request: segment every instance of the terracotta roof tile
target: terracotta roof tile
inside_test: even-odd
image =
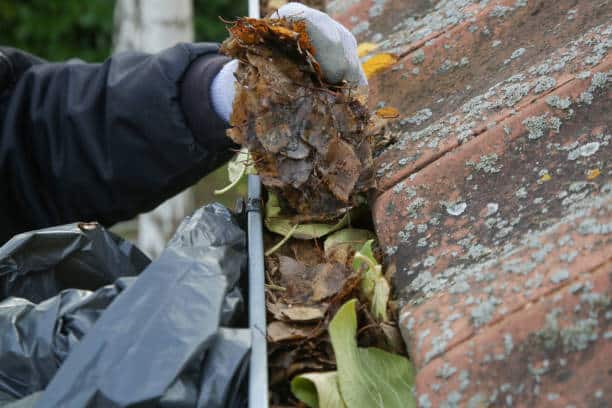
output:
[[[422,402],[429,400],[433,407],[456,401],[458,406],[485,406],[594,407],[607,406],[612,391],[609,378],[610,360],[610,340],[604,336],[611,330],[604,313],[605,307],[601,299],[609,294],[609,274],[612,264],[608,262],[590,273],[539,298],[538,302],[528,304],[494,324],[489,329],[449,349],[442,358],[435,359],[417,374],[417,399]]]
[[[383,106],[398,108],[401,117],[386,125],[385,136],[391,143],[376,159],[380,191],[373,208],[375,226],[393,276],[396,293],[401,302],[400,325],[410,355],[418,369],[416,390],[421,406],[609,406],[612,402],[612,303],[612,131],[611,127],[612,93],[610,89],[612,10],[608,0],[543,0],[335,0],[327,8],[356,34],[359,42],[370,41],[378,45],[371,55],[386,52],[400,57],[394,66],[370,79],[372,108]]]

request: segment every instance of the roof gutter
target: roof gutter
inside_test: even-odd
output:
[[[249,371],[249,378],[248,399],[250,408],[268,408],[268,376],[266,330],[265,277],[262,215],[261,182],[258,175],[248,175],[248,193],[246,205],[247,217],[249,285],[249,325],[252,340]]]

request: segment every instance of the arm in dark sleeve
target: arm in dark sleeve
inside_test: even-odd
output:
[[[130,218],[141,212],[150,210],[166,199],[192,184],[230,157],[232,143],[225,135],[226,124],[215,114],[209,98],[209,85],[228,58],[219,55],[217,44],[180,44],[158,54],[120,53],[101,64],[71,63],[37,63],[24,71],[8,89],[0,92],[0,244],[17,232],[80,220],[97,220],[106,225]]]

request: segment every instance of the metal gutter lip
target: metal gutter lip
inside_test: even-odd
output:
[[[249,278],[248,282],[249,300],[249,325],[252,340],[249,371],[248,399],[250,408],[268,408],[268,373],[267,354],[265,288],[264,257],[261,190],[261,184],[260,177],[256,175],[248,175],[248,192],[246,205],[247,219],[248,249],[248,270]]]

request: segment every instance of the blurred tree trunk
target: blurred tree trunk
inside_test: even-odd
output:
[[[194,40],[193,17],[193,0],[117,0],[115,7],[114,26],[114,53],[129,50],[135,50],[154,53],[180,42],[190,42]],[[165,202],[149,213],[143,214],[138,217],[138,234],[137,241],[138,245],[144,252],[153,257],[157,257],[182,219],[194,210],[194,201],[192,191],[188,189]]]

